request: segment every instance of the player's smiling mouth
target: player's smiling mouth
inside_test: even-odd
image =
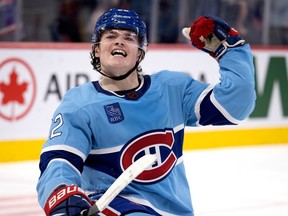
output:
[[[127,55],[128,54],[124,51],[119,49],[116,49],[114,50],[110,53],[114,56],[121,56],[126,57]]]

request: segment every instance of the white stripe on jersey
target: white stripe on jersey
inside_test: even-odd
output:
[[[62,158],[54,158],[56,159],[52,159],[48,164],[47,166],[48,168],[50,164],[54,162],[60,162],[58,161],[63,162],[67,164],[76,171],[79,175],[80,177],[81,175],[81,174],[77,168],[67,160]]]
[[[201,103],[205,97],[214,87],[213,85],[209,85],[200,95],[195,105],[194,111],[197,118],[197,120],[196,125],[199,126],[203,126],[199,124],[200,118],[201,118],[200,111],[200,107]]]
[[[241,121],[231,116],[225,108],[217,101],[215,97],[214,92],[212,92],[210,96],[210,99],[214,106],[222,113],[224,117],[232,123],[235,124],[239,124]]]
[[[70,152],[77,155],[81,157],[84,162],[86,159],[86,155],[81,152],[81,151],[76,148],[66,145],[62,144],[63,145],[54,145],[47,147],[43,148],[41,152],[42,155],[45,152],[58,150],[62,150],[65,151]]]
[[[90,151],[90,154],[94,155],[101,154],[105,154],[110,153],[119,152],[123,146],[124,145],[121,145],[119,146],[108,148],[93,150]]]
[[[173,130],[175,134],[179,131],[183,129],[184,129],[184,124],[183,123],[173,128]]]

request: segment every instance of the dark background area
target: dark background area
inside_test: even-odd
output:
[[[149,43],[183,43],[187,41],[181,36],[181,31],[184,26],[189,26],[195,19],[201,15],[215,15],[220,17],[226,21],[233,27],[238,30],[241,36],[247,41],[252,44],[267,45],[288,45],[288,0],[180,0],[76,0],[0,0],[0,41],[49,42],[89,42],[96,20],[103,12],[112,7],[131,9],[135,10],[145,21],[147,25]]]

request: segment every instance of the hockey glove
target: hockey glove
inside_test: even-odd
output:
[[[225,21],[215,16],[201,16],[194,22],[190,28],[183,28],[182,32],[184,36],[192,42],[192,45],[208,53],[217,60],[221,58],[222,55],[226,52],[227,48],[231,47],[242,46],[246,41],[238,37],[238,32],[234,29],[229,26]]]
[[[47,216],[59,215],[72,216],[79,216],[84,209],[87,209],[91,207],[94,203],[95,202],[91,202],[82,189],[75,185],[70,185],[72,186],[62,186],[53,192],[46,202],[44,208],[44,210]]]

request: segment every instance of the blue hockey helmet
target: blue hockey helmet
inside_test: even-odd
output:
[[[147,42],[147,33],[146,26],[144,22],[135,11],[131,10],[119,9],[114,8],[110,9],[100,16],[96,23],[91,42],[94,44],[98,43],[100,40],[101,35],[105,30],[116,29],[128,30],[133,32],[138,36],[139,42],[139,47],[145,52],[146,52],[148,43]]]

